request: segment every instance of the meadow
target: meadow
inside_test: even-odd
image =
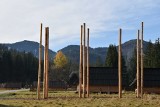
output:
[[[75,93],[75,91],[50,91],[49,94],[49,98],[44,100],[43,99],[39,100],[36,99],[36,92],[26,91],[22,92],[10,93],[4,94],[0,94],[0,107],[160,107],[160,95],[152,94],[144,94],[144,98],[143,99],[139,98],[136,98],[136,94],[132,92],[126,92],[123,94],[123,98],[119,99],[117,94],[106,94],[94,93],[90,94],[90,98],[78,98],[78,93]]]

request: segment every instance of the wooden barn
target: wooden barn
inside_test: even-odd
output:
[[[59,79],[59,81],[57,80],[55,81],[49,81],[49,89],[54,90],[66,90],[67,89],[67,85],[64,81],[60,81]]]
[[[110,93],[118,93],[118,68],[108,67],[90,67],[90,76],[89,80],[90,92],[95,92]],[[122,82],[123,88],[126,84],[126,81],[124,80],[125,76],[124,78],[125,75],[123,73],[123,78]]]
[[[160,94],[160,68],[144,68],[144,93],[156,93]]]

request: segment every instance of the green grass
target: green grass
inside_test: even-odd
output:
[[[77,94],[73,91],[50,91],[49,94],[49,99],[45,100],[41,99],[42,100],[37,100],[36,97],[36,92],[32,92],[26,91],[25,92],[21,92],[5,94],[0,95],[0,107],[2,106],[3,107],[160,107],[160,95],[152,94],[145,94],[143,99],[138,98],[134,97],[137,96],[132,92],[125,92],[127,93],[123,94],[123,98],[119,99],[117,94],[110,94],[112,95],[106,94],[92,94],[91,93],[90,98],[84,98],[86,99],[80,98],[78,98],[78,94]]]

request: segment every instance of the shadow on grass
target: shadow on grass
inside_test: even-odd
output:
[[[18,106],[6,105],[0,104],[0,107],[21,107],[23,106]]]

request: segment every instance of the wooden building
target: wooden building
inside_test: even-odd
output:
[[[144,68],[144,78],[143,83],[144,81],[143,86],[143,93],[153,93],[160,94],[160,68]],[[136,80],[137,82],[136,77],[131,84],[128,86],[132,87],[136,87]]]
[[[67,88],[67,83],[63,82],[65,81],[55,80],[57,81],[49,81],[49,89],[52,90],[59,90],[57,91],[62,90],[66,90]]]
[[[143,88],[144,93],[156,93],[160,94],[160,68],[144,68],[144,90]]]
[[[90,83],[89,82],[90,92],[95,92],[110,93],[118,93],[118,68],[108,67],[90,67],[90,70],[89,75],[90,75],[89,79]],[[123,86],[122,88],[123,90],[126,85],[126,81],[124,80],[125,76],[124,78],[125,75],[123,73],[122,78],[123,76],[122,85]]]

